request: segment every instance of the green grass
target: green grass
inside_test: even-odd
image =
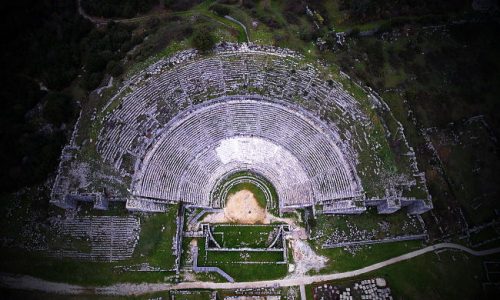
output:
[[[474,233],[472,233],[470,237],[470,241],[471,245],[479,244],[479,243],[490,240],[492,241],[488,243],[486,243],[487,247],[493,247],[488,244],[495,242],[493,240],[497,238],[498,238],[498,233],[497,231],[498,229],[492,226],[493,227],[488,227],[478,232]]]
[[[198,264],[200,266],[211,266],[218,267],[227,273],[237,281],[250,281],[267,280],[283,278],[287,273],[287,264],[245,264],[233,263],[236,261],[242,261],[238,252],[232,253],[230,254],[227,252],[220,256],[221,261],[209,263],[204,263],[205,255],[205,247],[204,243],[199,241],[198,244],[199,249]],[[278,257],[277,253],[261,253],[262,257],[255,257],[267,262],[273,259],[278,259],[275,261],[282,261],[283,257]],[[222,282],[226,279],[219,278]]]
[[[495,218],[495,208],[498,208],[497,201],[498,189],[491,179],[497,177],[497,171],[500,166],[500,162],[493,142],[487,128],[485,128],[481,122],[473,122],[469,124],[462,124],[454,128],[446,128],[436,135],[432,136],[432,140],[437,150],[444,168],[447,176],[458,200],[463,208],[468,221],[470,225],[478,225]],[[456,136],[458,143],[445,143],[441,142],[445,137]]]
[[[333,64],[324,70],[322,75],[326,78],[330,78],[342,84],[343,88],[357,100],[361,108],[370,119],[370,128],[357,127],[359,132],[364,131],[368,134],[368,146],[362,138],[357,141],[362,147],[358,154],[359,163],[357,169],[365,191],[368,197],[378,197],[383,196],[386,188],[385,184],[386,178],[399,173],[405,174],[411,177],[412,173],[408,157],[404,156],[408,151],[407,147],[399,141],[397,143],[398,149],[391,147],[391,143],[394,143],[394,136],[399,130],[399,125],[392,113],[381,110],[377,110],[368,96],[368,91],[362,86],[358,84],[352,79],[342,75],[338,65]],[[322,54],[324,58],[331,62],[337,60],[338,56],[331,54]],[[420,188],[416,189],[416,195],[421,198],[427,198]],[[327,114],[327,119],[335,120],[337,117],[336,113]],[[381,165],[379,166],[375,164],[376,159],[380,161]],[[383,170],[382,174],[374,172],[377,170]],[[364,65],[358,62],[358,65],[364,68]],[[395,136],[396,140],[400,136]],[[375,147],[372,145],[379,145]]]
[[[372,245],[368,247],[364,247],[357,251],[354,255],[341,248],[329,249],[316,249],[317,253],[325,256],[329,258],[326,268],[320,270],[321,275],[336,272],[345,272],[361,268],[416,250],[424,247],[421,241],[409,241],[407,242],[401,242],[386,244],[382,244]]]
[[[463,253],[451,252],[442,252],[438,255],[431,253],[389,266],[371,273],[365,274],[356,278],[336,281],[332,282],[337,285],[347,286],[355,282],[365,279],[371,279],[377,277],[382,277],[386,279],[395,299],[486,299],[482,291],[481,282],[485,279],[481,264],[483,259],[470,256]],[[252,275],[245,274],[240,266],[226,266],[224,270],[240,281],[247,281],[282,277],[286,275],[286,269],[276,266],[271,267],[250,265],[243,268]],[[306,286],[306,293],[309,300],[312,295],[310,286]],[[187,299],[200,299],[193,295],[189,295]]]
[[[141,230],[139,242],[131,259],[118,262],[100,262],[82,261],[71,259],[62,259],[47,257],[45,253],[36,251],[30,252],[12,248],[1,248],[0,271],[35,276],[46,280],[85,285],[107,285],[119,282],[162,282],[170,279],[174,272],[128,272],[115,268],[119,266],[130,266],[142,263],[146,263],[167,270],[173,268],[174,257],[171,249],[173,237],[175,233],[175,217],[177,210],[177,206],[172,206],[167,213],[150,215],[141,219]],[[86,245],[76,241],[72,245],[85,251]]]
[[[482,63],[488,70],[498,70],[498,57],[497,44],[488,44],[489,36],[496,26],[488,23],[447,26],[450,33],[438,32],[431,32],[415,24],[411,34],[392,41],[383,40],[378,36],[352,38],[348,47],[333,54],[323,56],[330,61],[340,64],[350,58],[354,64],[362,64],[365,71],[368,61],[362,57],[370,50],[363,47],[364,42],[382,41],[385,63],[382,72],[378,75],[353,69],[348,65],[343,65],[345,71],[355,78],[360,79],[379,91],[390,107],[395,118],[403,123],[409,143],[415,148],[420,169],[426,172],[428,185],[433,195],[436,214],[445,218],[450,232],[456,227],[455,220],[460,217],[451,212],[460,206],[469,224],[474,225],[490,220],[496,207],[493,194],[488,195],[487,191],[493,191],[484,178],[495,178],[496,158],[490,158],[486,150],[492,147],[487,143],[473,143],[471,149],[464,149],[462,145],[470,143],[463,141],[458,145],[450,145],[441,149],[445,155],[441,159],[444,163],[444,176],[436,162],[436,158],[429,154],[420,131],[421,128],[435,127],[438,132],[442,131],[449,122],[457,122],[475,115],[485,115],[490,127],[498,118],[491,108],[491,94],[498,95],[497,80],[481,80],[487,73],[476,68]],[[415,189],[404,195],[422,197],[422,190]],[[361,155],[360,159],[369,165],[370,157]],[[436,137],[433,141],[434,147],[444,139]],[[471,133],[475,139],[484,141],[480,134]],[[455,131],[454,135],[470,130],[464,128]],[[460,78],[467,78],[467,84],[463,84]],[[392,121],[386,118],[385,123],[391,125]],[[415,125],[411,117],[415,117]],[[392,58],[396,57],[394,64]]]
[[[47,257],[41,252],[31,252],[15,249],[2,249],[2,255],[3,259],[0,262],[0,270],[11,273],[29,275],[41,278],[46,280],[60,282],[83,285],[108,285],[120,282],[131,282],[135,283],[146,282],[163,282],[167,277],[173,274],[169,272],[122,272],[114,267],[119,266],[128,265],[127,261],[115,263],[80,261],[69,259],[59,259]]]
[[[195,291],[192,290],[188,292],[178,293],[171,293],[171,295],[173,294],[175,298],[171,298],[169,299],[182,300],[207,300],[211,299],[211,291]]]
[[[357,277],[332,281],[331,284],[344,287],[352,287],[357,282],[367,279],[372,279],[378,277],[386,279],[388,286],[391,290],[392,295],[394,299],[486,299],[481,286],[481,282],[485,279],[482,264],[483,259],[467,255],[463,253],[447,251],[439,254],[430,253],[405,261],[388,266],[373,272],[361,275]],[[307,299],[312,299],[312,284],[306,287]]]
[[[381,215],[377,213],[376,209],[370,207],[366,212],[360,215],[350,216],[334,215],[318,215],[314,222],[314,226],[311,226],[312,236],[319,236],[313,243],[320,247],[335,231],[342,232],[347,236],[352,236],[351,231],[363,230],[369,232],[375,232],[375,239],[387,238],[387,235],[392,236],[415,234],[419,234],[423,232],[420,225],[416,220],[412,221],[405,211],[401,210],[389,215]],[[387,228],[387,232],[381,230],[381,226],[382,222]]]
[[[242,282],[249,281],[270,280],[283,278],[287,273],[287,265],[279,264],[281,265],[269,264],[246,265],[230,264],[220,265],[219,267],[229,274],[236,281]]]
[[[287,272],[287,264],[274,264],[277,262],[283,262],[285,254],[281,251],[272,252],[230,251],[221,252],[217,251],[209,251],[205,252],[205,240],[198,239],[198,266],[211,266],[218,267],[225,271],[237,281],[251,281],[283,278]],[[215,233],[223,231],[225,235],[224,246],[261,248],[266,246],[267,237],[275,226],[258,225],[256,226],[216,226],[214,230],[216,240],[219,235]],[[260,263],[258,264],[241,264],[244,262]],[[188,242],[186,240],[185,248]]]
[[[284,258],[282,251],[264,251],[260,252],[248,251],[208,251],[207,253],[205,265],[211,266],[223,264],[237,264],[243,267],[242,264],[245,263],[271,263],[282,262]]]
[[[470,256],[463,253],[449,252],[441,252],[438,256],[432,253],[426,254],[408,261],[401,262],[384,268],[368,275],[372,277],[381,276],[387,279],[388,284],[397,298],[406,299],[483,299],[484,297],[482,290],[481,281],[485,279],[481,263],[483,259]]]
[[[190,48],[190,44],[188,43],[188,39],[185,39],[181,41],[174,41],[167,46],[162,50],[156,54],[143,61],[134,64],[128,67],[128,69],[124,77],[129,78],[134,75],[141,71],[148,66],[158,61],[163,58],[168,57],[179,51],[184,50]]]
[[[167,213],[160,213],[149,216],[141,225],[141,232],[138,244],[134,252],[134,258],[139,259],[142,257],[148,257],[149,264],[166,269],[172,269],[174,266],[175,258],[172,254],[173,237],[176,235],[176,220],[178,205],[175,205],[170,207]]]
[[[233,226],[215,225],[213,228],[213,236],[222,247],[233,248],[249,247],[252,248],[264,248],[269,246],[269,238],[272,232],[276,230],[279,227],[272,225],[247,225]]]

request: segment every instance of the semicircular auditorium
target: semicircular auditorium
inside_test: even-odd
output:
[[[275,188],[280,200],[280,210],[342,199],[351,199],[352,209],[358,209],[354,200],[362,198],[363,193],[354,168],[344,157],[332,136],[314,120],[305,116],[298,111],[280,104],[255,97],[234,97],[229,96],[217,100],[187,113],[168,126],[151,148],[147,152],[142,163],[135,172],[132,194],[136,197],[186,203],[202,207],[217,207],[221,205],[211,201],[210,193],[218,179],[236,171],[254,171],[264,176]]]
[[[180,202],[195,207],[218,208],[224,204],[210,195],[223,177],[239,171],[255,172],[261,175],[273,185],[278,196],[280,213],[302,207],[311,207],[324,213],[341,214],[361,213],[370,205],[377,207],[380,213],[391,213],[406,205],[410,213],[421,213],[433,207],[422,174],[417,167],[411,152],[405,153],[401,161],[410,158],[403,174],[387,176],[382,155],[379,150],[388,142],[373,137],[382,130],[372,123],[373,111],[366,111],[377,103],[362,104],[343,88],[341,84],[332,78],[324,67],[305,62],[303,57],[289,50],[255,45],[221,44],[211,55],[203,56],[192,50],[182,51],[168,58],[164,58],[122,83],[115,94],[90,122],[100,129],[97,141],[87,140],[87,145],[76,145],[74,140],[64,149],[58,174],[52,192],[52,203],[65,208],[74,208],[78,201],[93,201],[95,208],[106,209],[109,201],[125,201],[128,210],[149,211],[165,211],[168,204]],[[94,147],[99,157],[96,161],[82,161],[78,155],[80,147]],[[418,197],[411,195],[416,189],[424,190]],[[77,135],[80,128],[78,123],[74,128]]]

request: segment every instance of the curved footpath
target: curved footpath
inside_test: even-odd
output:
[[[500,247],[486,250],[476,251],[461,245],[450,243],[441,243],[417,250],[356,270],[346,272],[323,275],[304,276],[279,280],[274,280],[250,282],[223,283],[205,282],[185,282],[177,284],[153,283],[132,284],[128,283],[118,284],[102,287],[87,287],[46,281],[35,277],[5,273],[0,273],[0,286],[6,288],[29,290],[63,294],[90,294],[113,295],[137,295],[157,292],[175,289],[226,289],[249,288],[276,287],[307,285],[311,283],[341,279],[357,276],[374,271],[389,265],[416,257],[430,252],[442,249],[450,249],[463,251],[475,256],[483,256],[500,253]]]

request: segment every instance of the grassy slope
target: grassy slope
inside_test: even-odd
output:
[[[484,278],[481,265],[482,259],[455,252],[442,252],[438,255],[431,253],[406,261],[395,264],[365,275],[355,278],[336,281],[333,283],[338,286],[351,287],[356,282],[366,279],[372,279],[376,277],[382,277],[386,279],[389,286],[395,299],[486,299],[480,283]],[[307,286],[306,291],[308,298],[312,296],[312,286]]]
[[[482,260],[480,258],[472,257],[462,253],[445,252],[438,254],[427,254],[409,261],[399,263],[385,268],[374,273],[373,276],[381,276],[387,279],[389,284],[397,297],[409,299],[483,299],[484,297],[480,283],[484,276],[481,264]]]
[[[178,206],[174,206],[165,214],[157,214],[141,219],[141,230],[140,239],[132,259],[118,262],[92,262],[67,259],[48,258],[43,252],[31,252],[14,249],[2,249],[2,254],[0,262],[0,271],[30,275],[53,281],[65,282],[86,285],[105,285],[120,282],[159,282],[170,276],[173,272],[123,272],[114,268],[118,266],[129,266],[141,263],[145,263],[165,269],[169,269],[173,267],[174,258],[171,254],[172,239],[175,232],[175,214]],[[164,225],[165,229],[161,230]]]
[[[484,115],[490,126],[494,127],[497,122],[494,95],[498,95],[498,76],[485,77],[499,69],[498,43],[490,42],[489,36],[493,36],[498,26],[487,23],[483,24],[468,24],[451,26],[446,30],[430,32],[416,28],[414,33],[393,41],[381,41],[386,62],[382,75],[378,77],[368,73],[361,73],[370,84],[384,91],[382,95],[404,127],[411,144],[420,149],[419,165],[425,170],[430,188],[433,193],[435,205],[440,214],[446,215],[450,207],[461,206],[469,222],[477,224],[490,220],[492,209],[488,203],[493,193],[487,194],[493,189],[486,187],[488,180],[480,179],[482,176],[491,178],[496,176],[498,159],[491,157],[491,141],[481,133],[471,133],[471,139],[475,139],[474,146],[467,149],[467,143],[460,142],[464,145],[445,145],[439,148],[439,139],[433,138],[433,142],[443,163],[444,176],[440,176],[441,171],[435,162],[436,158],[429,157],[424,150],[425,143],[420,132],[420,128],[436,127],[437,136],[446,129],[450,122],[461,123],[463,119],[477,115]],[[470,209],[471,200],[484,196],[486,200],[479,211]],[[359,41],[356,45],[352,44],[349,56],[359,57]],[[379,39],[375,36],[362,38],[369,43]],[[458,133],[473,129],[469,124],[467,128],[458,128]],[[347,54],[341,51],[336,59],[342,59]],[[489,162],[476,167],[481,160]],[[446,177],[451,184],[447,186]],[[478,150],[485,153],[476,154]]]
[[[357,269],[382,261],[419,249],[423,247],[422,243],[419,241],[410,241],[408,242],[401,242],[386,244],[381,244],[364,247],[357,251],[354,255],[341,248],[331,249],[316,249],[317,253],[325,256],[329,258],[327,265],[324,269],[320,270],[321,275],[334,272],[343,272]]]
[[[176,219],[178,206],[176,205],[170,207],[166,214],[155,214],[147,218],[141,226],[141,233],[139,241],[134,253],[134,258],[139,259],[142,257],[147,257],[147,259],[151,265],[160,267],[164,269],[170,269],[174,267],[175,258],[172,254],[173,237],[176,235]]]
[[[363,230],[371,232],[376,231],[375,239],[380,239],[385,238],[388,233],[391,236],[399,236],[411,234],[417,234],[422,233],[420,225],[410,226],[409,218],[405,212],[401,211],[388,215],[383,215],[377,214],[376,210],[371,208],[363,214],[355,216],[341,216],[319,215],[311,227],[312,231],[312,236],[320,236],[312,242],[318,246],[322,245],[335,231],[345,233],[348,237],[351,231],[359,230]],[[387,233],[381,229],[381,225],[387,226]]]

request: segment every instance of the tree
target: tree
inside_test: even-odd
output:
[[[106,72],[107,72],[113,76],[116,77],[122,74],[123,72],[123,67],[121,63],[122,62],[112,60],[110,61],[109,61],[106,68]]]
[[[59,126],[63,123],[70,122],[74,117],[75,113],[75,109],[72,98],[64,94],[56,92],[50,92],[45,98],[45,104],[43,110],[43,115],[46,120],[54,125]]]
[[[205,27],[203,27],[197,30],[196,30],[192,38],[192,45],[199,50],[203,52],[206,52],[210,50],[214,47],[216,41],[215,38],[211,32]]]
[[[223,17],[227,15],[229,15],[230,11],[231,10],[227,7],[219,4],[215,4],[210,7],[210,9],[213,11],[218,15]]]

